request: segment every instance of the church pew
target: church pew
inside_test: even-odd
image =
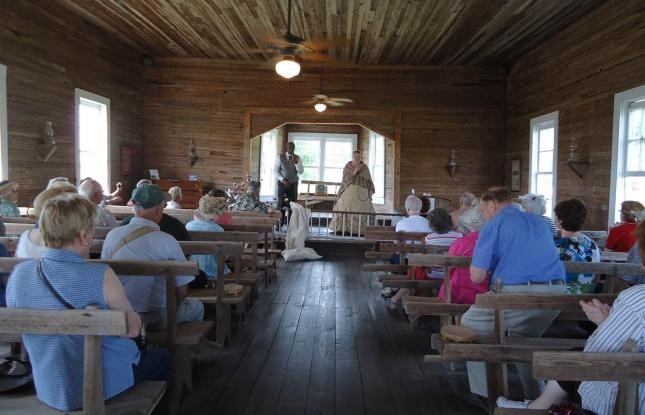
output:
[[[198,344],[213,327],[213,322],[205,321],[193,321],[176,324],[176,307],[166,307],[167,329],[148,333],[148,338],[152,343],[166,344],[173,353],[173,388],[170,399],[171,414],[177,411],[182,391],[184,385],[190,389],[192,385],[192,367],[190,356],[192,348]],[[196,275],[198,271],[196,262],[188,261],[139,261],[127,260],[121,261],[89,260],[89,262],[104,263],[111,267],[117,275],[140,276],[152,276],[165,278],[166,286],[166,304],[175,304],[174,283],[174,276],[179,275]],[[30,258],[0,258],[0,272],[11,272],[16,264],[29,259]]]
[[[248,261],[255,260],[258,268],[266,273],[267,281],[270,281],[276,274],[276,254],[270,250],[275,249],[274,227],[269,224],[229,224],[227,225],[221,225],[226,232],[256,232],[264,236],[263,246],[259,255],[264,257],[259,260],[252,258],[252,255],[246,254],[242,259]]]
[[[574,352],[553,352],[543,351],[535,352],[532,359],[533,375],[534,379],[549,379],[565,381],[598,381],[619,382],[614,408],[614,413],[620,415],[639,415],[645,408],[639,408],[638,392],[639,384],[645,381],[645,354],[639,352],[636,342],[632,339],[627,339],[624,344],[621,352],[608,353]],[[549,410],[536,410],[501,408],[496,408],[494,415],[547,415]]]
[[[44,310],[0,308],[0,333],[17,335],[26,334],[59,335],[78,335],[84,337],[83,386],[83,408],[79,411],[59,411],[49,407],[40,402],[31,390],[24,390],[20,392],[3,394],[0,400],[0,413],[23,414],[63,414],[61,413],[94,415],[111,414],[149,414],[158,404],[166,389],[166,381],[145,381],[106,401],[103,392],[103,372],[101,346],[101,336],[125,336],[128,330],[125,312],[113,310],[98,310],[94,305],[82,310]]]

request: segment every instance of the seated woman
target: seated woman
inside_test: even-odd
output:
[[[546,202],[544,196],[528,193],[518,198],[522,201],[521,207],[522,206],[526,212],[535,214],[542,217],[543,219],[548,225],[552,233],[554,238],[558,238],[558,229],[555,224],[553,220],[549,217],[545,216],[546,210]]]
[[[405,201],[405,207],[408,217],[401,219],[396,225],[395,231],[400,232],[431,232],[428,221],[425,217],[420,216],[420,212],[422,207],[422,202],[420,198],[415,195],[408,195]]]
[[[9,180],[3,180],[0,184],[0,216],[5,217],[20,217],[20,211],[16,205],[18,197],[18,189],[19,185],[17,183],[8,181]]]
[[[169,188],[168,192],[171,196],[172,197],[171,201],[168,202],[166,208],[173,209],[181,209],[182,192],[180,188],[176,186]]]
[[[599,249],[596,244],[592,239],[580,232],[586,219],[587,211],[585,204],[581,201],[577,199],[570,199],[558,203],[555,208],[556,219],[561,232],[561,237],[555,239],[555,245],[559,252],[561,261],[588,262],[600,262],[601,257]],[[567,291],[573,294],[592,293],[594,288],[594,273],[567,273],[566,277]]]
[[[457,230],[459,223],[460,216],[471,208],[476,201],[475,196],[470,192],[464,192],[459,195],[459,208],[451,212],[450,213],[451,218],[454,226],[454,230]]]
[[[44,252],[48,250],[46,246],[40,229],[38,227],[24,231],[21,235],[17,246],[15,255],[19,258],[39,258],[43,256]],[[34,214],[37,219],[40,218],[43,207],[47,201],[64,193],[77,193],[76,187],[68,182],[58,182],[55,186],[49,188],[38,194],[34,200]]]
[[[477,203],[475,205],[468,210],[464,212],[459,216],[460,220],[457,228],[464,236],[455,240],[450,246],[447,255],[472,257],[476,242],[479,235],[479,231],[484,224],[485,220]],[[471,281],[469,268],[450,268],[451,303],[460,304],[474,304],[477,294],[487,292],[489,287],[489,277],[480,283],[475,283]],[[441,301],[445,299],[445,288],[442,284],[438,297]]]
[[[638,285],[621,292],[615,301],[613,307],[601,303],[597,300],[587,303],[581,302],[581,306],[590,321],[598,325],[597,329],[587,341],[584,352],[620,352],[623,344],[628,339],[636,340],[640,353],[645,352],[645,285]],[[533,401],[512,401],[503,396],[499,397],[497,401],[497,407],[510,408],[549,409],[552,405],[560,404],[569,399],[575,403],[579,403],[583,409],[597,415],[609,415],[613,414],[618,384],[614,382],[586,381],[581,383],[549,380],[543,393]],[[645,408],[645,384],[641,383],[639,387],[639,408]]]
[[[67,193],[56,197],[46,202],[40,215],[39,228],[48,249],[41,260],[33,260],[19,263],[11,274],[7,289],[7,302],[9,307],[48,310],[83,309],[92,303],[102,309],[122,310],[126,313],[129,331],[126,338],[111,336],[102,338],[104,382],[103,386],[105,399],[109,399],[145,379],[167,379],[170,371],[170,353],[164,348],[150,349],[140,353],[135,342],[131,339],[139,336],[141,329],[141,319],[131,306],[115,273],[107,265],[85,262],[93,236],[96,211],[92,203],[80,195]],[[83,407],[83,336],[45,335],[24,335],[23,340],[31,361],[37,396],[43,403],[60,410],[73,410]]]
[[[463,236],[461,233],[452,230],[454,226],[450,214],[445,210],[441,208],[436,208],[430,212],[428,219],[433,232],[426,236],[425,242],[428,245],[443,247],[448,247],[452,245],[452,243]],[[426,274],[430,278],[436,278],[440,279],[444,278],[444,267],[431,267],[430,271]]]
[[[425,241],[427,245],[449,247],[454,241],[463,236],[462,234],[451,230],[453,226],[451,218],[448,212],[441,208],[436,208],[430,212],[429,217],[430,226],[434,231],[427,235]],[[431,271],[426,273],[425,267],[415,267],[415,278],[419,279],[434,278],[444,278],[444,267],[431,267]],[[410,289],[402,288],[391,298],[389,306],[392,310],[399,307],[402,298],[410,293]]]
[[[352,160],[347,163],[343,170],[343,177],[341,185],[338,190],[338,198],[335,203],[333,209],[334,211],[375,213],[372,201],[372,196],[375,191],[375,187],[373,183],[369,169],[361,160],[361,156],[359,151],[353,151]],[[373,216],[344,214],[334,214],[329,226],[333,231],[343,233],[357,234],[362,233],[365,228],[373,224]]]
[[[624,201],[621,205],[621,224],[614,227],[609,230],[608,237],[605,244],[605,248],[612,251],[621,252],[628,252],[635,243],[636,241],[634,234],[637,227],[635,212],[639,212],[645,209],[645,208],[639,201]]]
[[[194,213],[194,220],[187,223],[185,228],[189,231],[197,231],[224,232],[224,229],[216,222],[222,215],[226,205],[226,199],[207,194],[207,195],[200,197],[199,206]],[[209,280],[217,280],[217,269],[218,255],[193,255],[192,258],[198,262],[200,270],[204,272]],[[230,270],[225,265],[224,274],[229,274]]]
[[[259,200],[259,196],[261,188],[261,182],[257,181],[251,181],[248,183],[247,192],[243,195],[239,196],[232,211],[251,211],[261,213],[268,213],[274,210],[268,205]]]

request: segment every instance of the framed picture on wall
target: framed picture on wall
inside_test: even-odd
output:
[[[120,148],[120,176],[129,176],[132,174],[133,152],[132,146],[128,145],[122,145]]]
[[[515,192],[519,192],[521,189],[520,163],[520,159],[511,159],[511,191]]]

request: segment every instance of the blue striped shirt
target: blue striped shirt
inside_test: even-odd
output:
[[[623,343],[628,339],[636,341],[640,353],[645,352],[645,285],[638,285],[622,292],[616,300],[608,317],[596,330],[588,340],[585,347],[585,352],[618,352],[622,350]],[[582,407],[599,415],[612,415],[617,392],[617,382],[586,381],[581,383],[578,391],[582,399]],[[641,383],[639,387],[639,408],[645,408],[645,384]]]

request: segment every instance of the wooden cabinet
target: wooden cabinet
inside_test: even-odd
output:
[[[202,189],[202,185],[201,181],[176,180],[166,179],[155,180],[154,183],[159,185],[163,191],[167,191],[172,187],[179,187],[182,191],[182,195],[181,208],[192,209],[197,208],[201,197]]]

